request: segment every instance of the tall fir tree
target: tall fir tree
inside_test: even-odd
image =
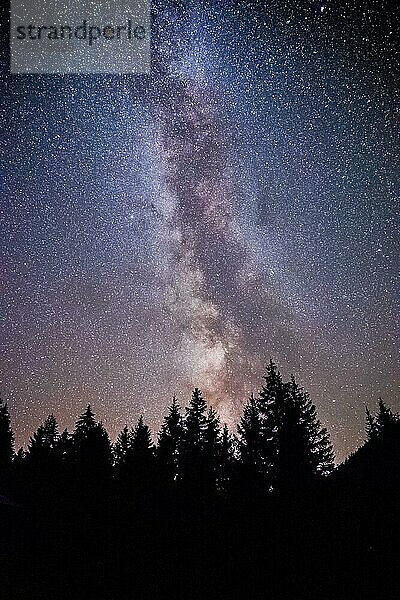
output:
[[[376,416],[376,423],[379,435],[386,428],[390,427],[396,423],[399,419],[398,415],[393,412],[385,403],[382,398],[379,398],[378,407],[378,412]]]
[[[54,415],[50,414],[46,419],[43,424],[40,425],[35,433],[31,437],[28,446],[27,460],[32,464],[34,463],[45,467],[47,462],[54,460],[56,454],[58,449],[59,438],[58,425]]]
[[[315,407],[306,393],[298,387],[293,376],[289,383],[284,383],[275,363],[271,360],[267,367],[265,382],[257,399],[252,398],[245,407],[243,415],[238,427],[241,462],[254,477],[260,476],[264,481],[264,487],[270,491],[284,491],[289,488],[302,487],[314,477],[330,473],[334,463],[333,451],[329,436],[318,420]]]
[[[276,476],[279,448],[278,449],[279,431],[282,422],[284,405],[285,389],[281,375],[276,364],[271,358],[266,368],[266,374],[264,377],[264,383],[257,399],[261,420],[261,472],[267,483],[268,488],[272,489]]]
[[[366,430],[368,439],[371,440],[377,439],[381,436],[383,432],[388,430],[400,422],[399,415],[393,412],[385,403],[382,398],[379,398],[377,413],[373,416],[366,406],[367,425]]]
[[[222,431],[219,449],[218,472],[218,477],[217,486],[219,491],[228,492],[230,481],[235,463],[234,446],[234,441],[226,424],[224,424]]]
[[[275,490],[282,492],[303,488],[318,476],[330,474],[334,466],[334,458],[333,449],[328,432],[321,424],[317,417],[316,410],[307,393],[297,385],[293,375],[291,381],[284,386],[284,392],[282,407],[279,412],[277,435],[277,462],[275,472]]]
[[[244,407],[242,416],[237,427],[238,433],[238,442],[239,461],[233,472],[233,486],[235,490],[241,494],[249,494],[254,497],[263,491],[267,490],[269,486],[269,482],[266,478],[266,473],[264,455],[263,430],[263,425],[258,402],[253,393]]]
[[[118,435],[115,443],[113,447],[114,461],[117,467],[121,467],[126,461],[132,444],[132,430],[131,432],[126,424]]]
[[[249,467],[253,467],[261,473],[263,465],[262,422],[258,403],[253,394],[244,407],[242,416],[237,427],[238,431],[238,442],[241,462]]]
[[[199,388],[194,388],[189,405],[186,409],[183,424],[183,434],[181,458],[181,469],[182,481],[190,488],[194,485],[197,489],[204,482],[205,470],[205,457],[204,453],[205,447],[205,439],[207,427],[207,405]]]
[[[160,476],[168,482],[178,481],[180,474],[180,453],[183,435],[183,426],[180,408],[175,397],[174,397],[171,405],[168,410],[168,413],[165,417],[158,437],[157,454],[158,463],[160,467]]]
[[[112,449],[108,434],[101,422],[96,422],[95,416],[89,404],[85,411],[77,420],[72,438],[73,455],[76,473],[83,491],[87,487],[94,488],[99,487],[104,488],[109,483],[112,472]]]
[[[7,403],[4,403],[0,398],[0,478],[4,477],[8,473],[11,466],[14,454],[14,437],[11,425],[10,417]]]
[[[136,459],[144,462],[151,461],[154,456],[154,447],[152,442],[150,429],[144,422],[143,416],[140,416],[132,434],[131,445],[131,451]]]
[[[155,477],[156,477],[154,448],[150,428],[144,422],[143,416],[140,416],[136,425],[131,432],[130,445],[125,462],[123,486],[128,487],[129,493],[134,495],[136,502],[145,505],[147,500],[150,502],[153,498],[155,487]]]
[[[184,422],[184,438],[186,447],[194,450],[195,449],[199,451],[203,448],[205,436],[205,431],[207,427],[207,415],[206,417],[207,405],[203,397],[201,392],[197,387],[193,392],[189,405],[186,409],[186,412]]]
[[[376,439],[379,435],[379,433],[375,418],[371,413],[368,407],[368,406],[365,407],[366,413],[366,430],[367,438],[368,440],[372,440]]]
[[[217,484],[219,470],[221,443],[221,431],[219,418],[215,410],[211,406],[208,410],[206,418],[206,426],[204,432],[204,475],[206,484],[208,485],[210,489],[215,489]]]
[[[61,488],[64,474],[63,467],[63,450],[56,420],[52,413],[45,420],[31,436],[25,458],[26,466],[26,470],[29,477],[29,488],[34,500],[38,501],[42,505],[53,502],[54,496],[58,494]]]

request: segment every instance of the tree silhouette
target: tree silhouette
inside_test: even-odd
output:
[[[206,482],[210,489],[215,489],[217,482],[219,472],[221,451],[221,431],[219,418],[215,410],[211,406],[207,412],[206,421],[206,426],[204,432],[204,446],[203,450],[204,454],[204,465]]]
[[[84,412],[78,418],[75,425],[75,433],[74,437],[76,441],[80,439],[86,439],[88,436],[90,431],[94,430],[96,426],[95,414],[92,410],[90,403]]]
[[[186,413],[184,421],[184,433],[185,447],[200,451],[204,443],[205,433],[207,426],[207,419],[206,415],[207,405],[199,389],[195,387],[189,405],[186,409]]]
[[[262,421],[258,403],[252,395],[244,407],[243,414],[238,425],[239,443],[239,449],[242,463],[255,469],[261,473],[263,465],[262,440]]]
[[[151,462],[154,456],[154,451],[150,429],[144,422],[143,416],[140,416],[132,434],[131,449],[132,453],[137,461],[144,464]]]
[[[118,433],[117,439],[113,447],[115,464],[119,467],[125,463],[129,452],[131,448],[132,438],[132,430],[131,432],[126,424],[119,434]]]
[[[207,405],[199,389],[196,387],[192,394],[189,405],[186,409],[183,424],[183,433],[181,459],[181,465],[182,479],[189,488],[194,485],[197,488],[204,483],[205,469],[205,457],[204,453],[205,443],[205,438],[207,427]]]
[[[4,403],[0,398],[0,478],[4,477],[10,469],[14,453],[14,436],[11,428],[10,419],[7,403]]]
[[[334,465],[333,451],[329,436],[318,420],[315,407],[306,393],[298,387],[293,376],[289,383],[284,383],[275,363],[271,360],[267,367],[267,372],[264,378],[265,382],[256,400],[253,396],[245,407],[243,415],[238,427],[241,462],[247,469],[247,475],[251,475],[256,481],[258,476],[263,478],[265,488],[269,490],[281,491],[302,486],[313,477],[330,473]]]
[[[58,430],[58,425],[54,415],[50,414],[32,435],[29,442],[27,453],[25,459],[30,477],[30,486],[31,492],[40,503],[52,501],[53,496],[58,492],[60,483],[61,473],[62,450],[60,444],[60,436]]]
[[[122,475],[124,479],[123,483],[134,496],[136,501],[145,504],[154,493],[155,485],[155,463],[154,446],[152,441],[150,428],[144,422],[143,416],[140,416],[136,425],[130,434],[129,446],[125,461],[123,464]]]
[[[59,446],[59,451],[61,458],[64,463],[67,463],[71,461],[73,454],[73,439],[71,435],[66,428],[64,429],[59,438],[58,444]]]
[[[367,439],[371,440],[376,439],[379,435],[379,431],[376,422],[375,418],[371,413],[368,407],[367,406],[365,407],[366,411],[366,418],[367,422],[366,425],[366,429]]]
[[[252,495],[261,493],[261,490],[269,490],[269,483],[265,466],[262,420],[258,402],[252,394],[243,410],[243,414],[237,427],[238,433],[238,447],[240,458],[237,468],[233,472],[233,486],[239,493]]]
[[[59,441],[58,425],[54,415],[50,414],[46,419],[43,424],[42,423],[30,439],[28,447],[28,460],[31,462],[35,462],[39,464],[46,463],[55,452]]]
[[[77,420],[72,438],[73,459],[79,484],[78,486],[84,495],[88,490],[92,491],[96,488],[100,488],[105,489],[111,477],[112,461],[112,450],[108,434],[101,422],[97,423],[93,412],[89,404],[86,410]]]
[[[392,411],[384,402],[381,397],[378,404],[379,408],[376,418],[376,423],[378,431],[378,434],[381,434],[386,428],[390,427],[398,421],[399,419],[398,415],[392,412]]]
[[[314,478],[320,475],[327,475],[332,471],[334,464],[333,448],[327,430],[321,426],[316,414],[316,410],[307,393],[300,389],[292,375],[291,381],[285,385],[285,391],[282,408],[280,409],[277,436],[278,453],[277,486],[279,491],[303,487]]]
[[[168,482],[177,481],[179,477],[180,461],[180,451],[183,435],[183,426],[180,408],[175,397],[174,397],[171,405],[168,410],[168,414],[165,417],[159,435],[157,449],[157,456],[161,472],[161,476]]]
[[[6,550],[19,542],[12,529],[18,524],[21,543],[12,572],[18,573],[18,564],[31,565],[33,547],[35,564],[41,564],[40,586],[54,575],[54,591],[63,583],[70,594],[71,581],[76,582],[77,597],[129,596],[134,586],[147,598],[157,597],[160,589],[175,597],[193,597],[193,575],[197,575],[195,597],[229,598],[240,592],[240,597],[265,598],[266,591],[275,598],[316,597],[329,583],[332,562],[342,583],[348,576],[351,590],[362,588],[363,597],[368,598],[369,584],[360,584],[360,577],[381,568],[380,579],[396,584],[384,565],[393,555],[396,532],[400,532],[397,495],[400,488],[400,419],[380,398],[376,415],[367,411],[368,441],[345,463],[333,471],[333,449],[327,431],[322,426],[309,396],[292,378],[285,384],[275,364],[270,360],[261,393],[247,401],[237,428],[239,437],[233,438],[225,424],[222,430],[217,412],[207,404],[196,387],[183,417],[175,397],[163,421],[156,449],[142,415],[134,428],[123,427],[112,448],[107,433],[89,406],[77,420],[74,432],[59,434],[56,419],[50,414],[30,438],[26,454],[21,448],[13,460],[10,490],[23,511],[0,491],[0,517],[3,533],[9,526]],[[21,567],[22,598],[30,597],[34,581],[29,568]],[[9,466],[13,440],[7,411],[3,411],[3,430],[6,434]],[[180,563],[195,556],[197,569],[181,567],[176,585],[176,557]],[[78,543],[80,552],[89,557],[85,562],[73,560]],[[354,573],[347,565],[354,555],[358,556]],[[337,589],[333,586],[324,597],[335,598]],[[220,588],[221,565],[228,575]],[[378,547],[379,561],[374,559],[374,548]],[[34,589],[34,597],[39,597],[42,590]],[[247,574],[244,582],[240,568]]]
[[[378,410],[375,416],[371,415],[368,407],[366,407],[367,425],[366,429],[367,433],[367,438],[371,440],[379,438],[383,433],[394,428],[400,421],[399,415],[390,409],[381,398],[379,398],[378,405]]]
[[[219,449],[218,479],[217,486],[220,491],[228,491],[230,479],[231,477],[235,462],[234,447],[234,441],[226,424],[224,424],[221,437]]]

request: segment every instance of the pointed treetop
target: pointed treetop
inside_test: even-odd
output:
[[[282,390],[283,386],[282,377],[275,362],[271,358],[266,367],[266,373],[263,377],[264,381],[265,381],[259,394],[259,399],[263,405],[267,404],[271,402],[275,401]]]
[[[96,425],[95,415],[89,403],[85,411],[78,419],[75,426],[76,430],[87,431],[94,428]]]
[[[143,414],[141,415],[138,420],[137,424],[133,430],[132,435],[132,447],[133,451],[138,452],[149,450],[153,447],[153,443],[151,437],[151,433],[150,429],[144,422]]]

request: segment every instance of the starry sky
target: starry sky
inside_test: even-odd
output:
[[[198,385],[233,431],[247,396],[261,387],[264,364],[273,356],[286,378],[293,372],[310,393],[324,425],[329,429],[339,461],[363,442],[365,402],[373,408],[379,395],[398,410],[399,294],[398,280],[399,206],[399,27],[394,8],[385,2],[308,1],[158,0],[153,5],[151,74],[141,75],[11,75],[6,63],[1,70],[1,118],[6,135],[1,138],[1,395],[8,401],[18,444],[26,444],[30,434],[51,411],[69,429],[89,401],[113,437],[126,423],[133,424],[141,413],[156,431],[174,393],[184,406],[193,387]]]

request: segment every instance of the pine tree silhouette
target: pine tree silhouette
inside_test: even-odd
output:
[[[54,415],[49,415],[44,422],[31,437],[28,446],[28,460],[31,462],[44,463],[50,459],[51,454],[55,452],[59,439],[58,426]]]
[[[136,459],[144,463],[152,461],[154,454],[154,450],[152,441],[150,428],[145,424],[143,416],[140,417],[133,431],[131,445],[131,450]]]
[[[58,493],[59,489],[61,473],[60,473],[62,457],[60,444],[60,436],[58,430],[58,425],[54,415],[50,414],[46,419],[33,434],[30,439],[25,459],[27,470],[30,476],[30,488],[31,492],[38,502],[43,503],[53,502],[54,495]]]
[[[73,439],[71,435],[67,429],[64,429],[59,438],[58,444],[59,446],[59,452],[61,456],[63,462],[67,463],[71,461],[73,456]]]
[[[237,427],[239,436],[239,448],[242,463],[253,468],[261,473],[263,464],[262,443],[262,422],[258,403],[252,395],[244,407],[243,414]]]
[[[210,489],[216,489],[219,470],[220,455],[221,447],[221,431],[219,418],[215,410],[211,406],[207,412],[206,421],[206,426],[204,432],[204,464],[206,483]]]
[[[78,483],[78,490],[80,489],[83,495],[89,492],[95,494],[95,488],[101,489],[104,492],[110,481],[112,472],[112,452],[111,445],[108,434],[101,422],[97,423],[93,412],[89,404],[86,410],[77,420],[72,438],[73,460]]]
[[[233,486],[237,493],[243,494],[258,495],[269,488],[269,483],[266,477],[263,436],[262,420],[258,403],[253,394],[244,407],[242,416],[237,427],[238,433],[238,447],[240,458],[237,468],[233,470]]]
[[[149,503],[153,498],[155,487],[155,461],[154,446],[152,441],[150,428],[144,422],[143,416],[140,416],[136,425],[130,435],[130,446],[127,453],[124,465],[123,472],[125,479],[125,485],[135,497],[136,503],[144,504]]]
[[[385,429],[390,427],[396,423],[399,419],[398,415],[392,412],[392,411],[384,402],[381,397],[378,404],[379,408],[376,417],[376,424],[379,436]]]
[[[11,466],[14,454],[14,437],[10,422],[10,417],[7,404],[0,399],[0,483],[4,477],[5,478],[8,473]]]
[[[275,363],[271,360],[267,367],[265,382],[256,400],[253,396],[244,409],[243,416],[238,427],[241,462],[247,469],[247,476],[252,476],[255,482],[259,476],[264,480],[264,489],[285,492],[290,488],[302,487],[314,477],[328,474],[332,471],[334,464],[333,450],[328,433],[321,425],[317,417],[315,407],[306,393],[298,387],[294,378],[288,383],[284,383]]]
[[[303,433],[303,442],[307,468],[312,475],[327,475],[331,473],[334,467],[334,456],[333,447],[327,429],[322,426],[317,416],[316,408],[310,399],[309,394],[298,386],[293,375],[291,381],[288,385],[290,394],[288,399],[298,406],[299,416],[298,426]]]
[[[132,448],[133,428],[129,429],[126,424],[118,435],[115,443],[113,447],[113,452],[115,472],[115,478],[118,484],[118,489],[121,495],[129,496],[132,492],[133,467],[132,462]]]
[[[183,435],[183,426],[180,408],[175,397],[174,397],[168,413],[165,417],[158,437],[157,454],[158,462],[160,467],[161,475],[167,482],[178,481],[180,474],[180,452]]]
[[[375,418],[371,413],[368,407],[366,406],[365,405],[366,415],[366,429],[367,439],[371,440],[376,439],[379,435],[379,433]]]
[[[207,419],[206,414],[207,406],[206,402],[203,398],[201,392],[197,387],[193,392],[189,405],[186,409],[186,413],[184,421],[184,432],[185,446],[194,449],[198,450],[202,449],[204,443],[205,431],[207,427]]]
[[[90,432],[96,427],[96,423],[95,416],[90,404],[89,404],[83,414],[79,416],[76,422],[75,427],[75,441],[82,439],[86,439]]]
[[[205,457],[204,453],[205,445],[205,438],[207,427],[207,405],[199,389],[195,387],[189,405],[186,409],[183,424],[184,429],[183,434],[181,458],[181,465],[182,479],[189,489],[192,486],[201,487],[204,482],[205,472]]]
[[[319,475],[327,475],[332,471],[334,464],[334,458],[332,445],[326,429],[321,426],[316,414],[316,410],[307,393],[300,389],[292,375],[291,382],[285,385],[285,392],[282,409],[280,411],[280,422],[278,426],[277,439],[278,458],[277,463],[277,478],[276,487],[281,492],[303,488]]]
[[[371,440],[379,438],[382,434],[382,433],[394,428],[400,421],[399,415],[390,409],[380,397],[379,399],[378,406],[378,410],[374,417],[373,414],[372,416],[367,406],[366,408],[367,426],[366,425],[367,438]]]
[[[115,464],[119,467],[125,463],[128,455],[131,448],[132,442],[132,430],[131,432],[126,424],[120,433],[119,433],[116,441],[113,447],[114,457]]]
[[[228,492],[229,488],[229,485],[235,463],[234,444],[233,438],[226,424],[224,424],[220,441],[218,463],[218,477],[217,486],[220,491]]]

